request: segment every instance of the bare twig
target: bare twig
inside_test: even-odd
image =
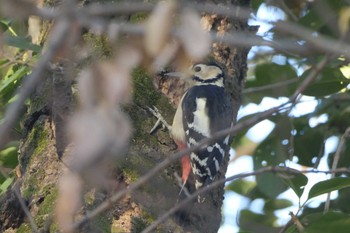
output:
[[[38,228],[29,210],[22,197],[20,193],[19,187],[16,182],[13,188],[15,194],[20,204],[22,209],[27,217],[31,226],[32,230],[34,233],[38,233]]]
[[[313,167],[314,169],[318,169],[316,168],[318,167],[322,157],[323,157],[325,149],[325,147],[326,139],[323,140],[323,141],[317,157]]]
[[[308,44],[320,51],[324,51],[324,52],[336,55],[343,55],[345,58],[350,59],[350,45],[339,40],[332,39],[323,35],[318,33],[316,36],[315,32],[300,26],[294,23],[283,21],[279,21],[274,24],[277,31],[293,35],[308,42]]]
[[[178,203],[173,207],[167,211],[150,225],[142,231],[142,233],[146,233],[153,232],[154,229],[162,222],[168,218],[177,211],[194,199],[199,195],[208,191],[214,188],[223,183],[236,179],[240,179],[251,176],[255,176],[266,172],[271,171],[271,167],[266,167],[253,172],[247,173],[238,174],[225,179],[221,179],[211,183],[208,185],[196,191],[182,201]]]
[[[271,166],[263,168],[256,171],[247,173],[243,173],[239,174],[223,179],[218,180],[212,183],[193,193],[181,202],[177,204],[166,212],[160,217],[145,229],[141,233],[148,233],[155,229],[155,227],[165,220],[188,203],[199,195],[208,191],[216,187],[221,184],[226,182],[251,176],[254,176],[269,172],[280,173],[287,173],[293,175],[293,174],[308,173],[321,173],[332,174],[340,172],[344,172],[346,170],[350,174],[350,169],[345,168],[345,169],[333,170],[326,171],[314,170],[308,170],[300,171],[286,167],[278,167]]]
[[[282,87],[298,82],[298,80],[299,79],[295,78],[293,79],[292,79],[280,82],[267,85],[259,87],[245,88],[247,89],[243,90],[243,94],[249,94],[268,90]]]
[[[289,215],[291,216],[291,220],[296,227],[299,232],[303,232],[304,231],[304,227],[301,223],[296,215],[295,216],[293,212],[290,212]]]
[[[317,77],[317,76],[328,63],[329,61],[329,56],[325,56],[311,71],[307,77],[305,79],[294,93],[290,98],[290,102],[295,104],[300,97],[300,96],[306,89]]]
[[[240,36],[227,34],[223,36],[217,36],[213,38],[213,41],[220,41],[231,45],[240,46],[262,45],[269,46],[278,50],[295,54],[303,54],[307,53],[310,46],[318,50],[318,54],[321,51],[338,55],[343,55],[350,60],[350,46],[347,44],[338,40],[327,37],[320,34],[315,35],[313,31],[300,26],[295,23],[283,21],[279,21],[275,23],[276,30],[293,35],[308,42],[308,46],[302,45],[298,45],[295,40],[284,41],[278,40],[270,41],[264,40],[259,37],[251,35],[250,36],[244,35]],[[148,12],[152,10],[155,4],[143,3],[133,3],[128,1],[123,3],[113,4],[95,4],[79,9],[71,9],[78,17],[98,21],[98,17],[105,16],[125,14],[129,14],[142,11],[143,12]],[[233,18],[246,19],[250,17],[251,13],[249,9],[233,6],[223,6],[211,4],[185,4],[181,7],[191,7],[201,12],[209,12]],[[60,13],[57,9],[43,8],[41,9],[37,8],[36,10],[29,13],[48,19],[53,19],[60,17]],[[259,21],[271,23],[271,22],[261,20]]]
[[[298,21],[298,18],[294,13],[286,4],[284,1],[275,1],[275,4],[279,5],[280,7],[289,17],[291,19],[295,22]]]
[[[345,132],[341,137],[340,141],[335,154],[334,157],[332,165],[332,170],[336,169],[338,165],[340,158],[341,155],[344,149],[345,144],[346,140],[349,136],[350,132],[350,127],[348,127]],[[330,203],[330,197],[331,193],[330,191],[327,195],[327,198],[325,203],[324,212],[325,213],[329,211]],[[335,176],[335,174],[333,174],[332,173],[331,178],[334,178]]]

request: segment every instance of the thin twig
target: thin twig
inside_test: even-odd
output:
[[[32,230],[34,233],[38,233],[38,228],[29,210],[22,197],[20,193],[19,187],[16,183],[13,188],[15,194],[20,204],[22,209],[27,217],[31,226]]]
[[[301,223],[297,216],[293,214],[295,213],[291,212],[288,214],[291,216],[291,220],[292,222],[296,227],[299,232],[303,232],[304,231],[304,227]]]
[[[293,35],[308,42],[309,46],[302,45],[298,45],[295,40],[285,41],[281,41],[274,39],[274,41],[270,41],[264,40],[259,37],[251,35],[248,38],[247,35],[239,36],[227,35],[214,37],[212,41],[221,41],[228,44],[238,46],[242,46],[263,45],[272,47],[280,51],[289,52],[300,54],[305,54],[310,46],[313,47],[320,51],[338,55],[343,55],[350,60],[350,46],[343,42],[318,34],[315,36],[314,32],[295,23],[283,21],[279,21],[274,23],[276,30]],[[129,14],[137,12],[147,12],[152,10],[155,4],[143,3],[131,3],[130,1],[116,4],[93,4],[84,8],[72,9],[78,17],[98,21],[98,16],[105,16],[125,14]],[[212,4],[185,4],[181,7],[191,7],[201,12],[209,12],[233,18],[246,19],[250,17],[251,13],[250,9],[229,5],[231,6],[220,6]],[[55,19],[61,16],[59,11],[51,8],[45,8],[41,9],[37,8],[36,10],[29,13],[48,19]],[[266,23],[272,23],[265,20],[257,19],[259,21]]]
[[[309,74],[305,79],[294,93],[290,98],[290,102],[295,104],[300,97],[300,96],[307,88],[317,77],[317,76],[328,63],[329,61],[329,56],[325,56],[317,65],[313,67],[313,68]]]
[[[208,191],[214,188],[223,183],[236,179],[240,179],[251,176],[255,176],[266,172],[271,171],[271,167],[266,167],[253,172],[247,173],[238,174],[225,179],[221,179],[211,183],[208,185],[198,190],[193,193],[188,197],[182,201],[178,203],[173,207],[167,211],[150,225],[141,232],[142,233],[146,233],[153,232],[154,229],[162,222],[168,218],[177,211],[194,199],[199,195]]]
[[[198,190],[193,193],[185,199],[170,209],[145,229],[141,233],[146,233],[151,232],[162,222],[168,218],[173,214],[199,195],[208,191],[220,185],[221,184],[226,182],[251,176],[254,176],[269,172],[278,173],[288,173],[292,175],[294,174],[307,173],[321,173],[331,174],[340,172],[344,172],[344,169],[324,171],[314,170],[308,170],[300,171],[286,167],[278,167],[271,166],[263,168],[256,171],[247,173],[243,173],[239,174],[226,178],[221,179],[211,183],[209,185]],[[345,168],[348,173],[350,173],[350,169]]]
[[[280,5],[280,7],[289,17],[291,19],[295,22],[298,21],[299,18],[295,15],[293,11],[288,7],[284,1],[276,1],[275,3],[279,5]]]
[[[293,35],[308,42],[308,45],[312,46],[317,49],[317,50],[336,55],[343,55],[345,58],[350,59],[350,45],[339,40],[332,39],[319,33],[315,34],[315,32],[300,26],[294,23],[283,21],[279,21],[274,24],[276,31]]]
[[[338,165],[340,158],[341,155],[344,149],[345,144],[347,137],[349,137],[350,132],[350,128],[349,126],[341,137],[340,141],[335,154],[334,157],[332,165],[332,170],[336,169]],[[330,203],[330,199],[331,193],[330,191],[327,195],[327,199],[326,200],[324,209],[324,213],[326,213],[329,211]],[[335,178],[335,174],[333,174],[332,173],[331,178]]]
[[[297,78],[293,78],[295,79],[292,79],[280,82],[267,85],[266,85],[259,87],[245,88],[247,89],[243,90],[243,94],[249,94],[264,91],[268,90],[282,87],[295,83],[299,81]]]

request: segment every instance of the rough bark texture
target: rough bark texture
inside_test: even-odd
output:
[[[233,118],[236,119],[241,103],[241,96],[247,69],[247,55],[250,48],[233,48],[221,43],[214,43],[212,47],[211,57],[226,68],[226,78],[225,87],[232,97],[234,113]],[[221,209],[223,201],[224,189],[223,184],[207,194],[208,197],[204,204],[192,203],[177,213],[177,216],[185,230],[191,232],[217,232],[221,222]],[[246,33],[250,31],[247,21],[242,21],[205,13],[202,17],[202,22],[206,30],[222,34],[226,32],[234,33],[235,32],[244,32]],[[185,90],[186,86],[181,80],[171,80],[158,77],[156,80],[156,86],[170,99],[171,103],[176,106]],[[236,6],[249,7],[251,1],[242,1],[235,0],[231,1],[206,1],[209,2],[223,5],[227,4]],[[216,179],[224,179],[229,158],[227,151],[224,163],[220,172]]]
[[[64,130],[65,122],[74,109],[75,101],[73,95],[72,80],[65,74],[66,68],[55,67],[48,70],[45,80],[38,86],[36,91],[31,97],[31,105],[25,125],[24,135],[20,148],[19,158],[18,177],[14,186],[0,200],[1,207],[0,224],[1,229],[6,232],[31,232],[31,228],[13,192],[14,188],[19,188],[30,212],[39,228],[43,232],[59,232],[57,224],[54,220],[52,213],[57,195],[57,182],[65,167],[64,161],[69,155],[69,147]],[[104,190],[87,189],[84,199],[85,205],[80,214],[84,215],[86,211],[93,209],[116,191],[126,187],[148,171],[164,158],[176,152],[176,147],[168,132],[160,130],[153,136],[148,133],[155,123],[155,119],[148,111],[146,107],[154,105],[158,107],[167,121],[171,123],[175,110],[171,103],[175,103],[181,94],[183,83],[169,83],[160,79],[155,80],[148,76],[141,69],[134,72],[134,103],[126,106],[125,110],[133,121],[134,133],[130,148],[123,159],[115,162],[111,167],[110,178],[114,189]],[[154,220],[176,204],[178,198],[179,188],[174,177],[174,172],[180,173],[180,164],[172,164],[140,189],[133,193],[114,205],[111,209],[83,227],[80,232],[139,232]],[[222,185],[208,195],[208,201],[203,205],[192,203],[158,227],[157,232],[217,232],[221,221],[221,212],[224,190]],[[231,48],[216,43],[213,47],[213,57],[228,67],[228,80],[226,85],[234,101],[235,119],[241,102],[241,93],[247,68],[246,59],[248,48]],[[228,19],[217,16],[203,15],[203,19],[208,21],[211,30],[223,31],[245,31],[249,30],[246,22]],[[248,6],[250,1],[215,1],[224,4],[228,3],[233,5]],[[226,156],[225,164],[218,178],[223,178],[226,171],[228,156]],[[154,89],[154,81],[158,88],[171,97],[167,98]],[[47,32],[46,28],[43,33]]]

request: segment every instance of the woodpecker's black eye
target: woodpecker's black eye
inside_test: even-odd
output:
[[[194,71],[196,72],[200,72],[201,71],[201,67],[200,66],[196,66],[195,68],[194,66]]]

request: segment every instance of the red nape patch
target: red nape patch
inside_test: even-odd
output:
[[[190,158],[188,155],[184,155],[186,156],[183,156],[181,160],[182,164],[182,179],[183,183],[186,183],[187,180],[191,171]]]

